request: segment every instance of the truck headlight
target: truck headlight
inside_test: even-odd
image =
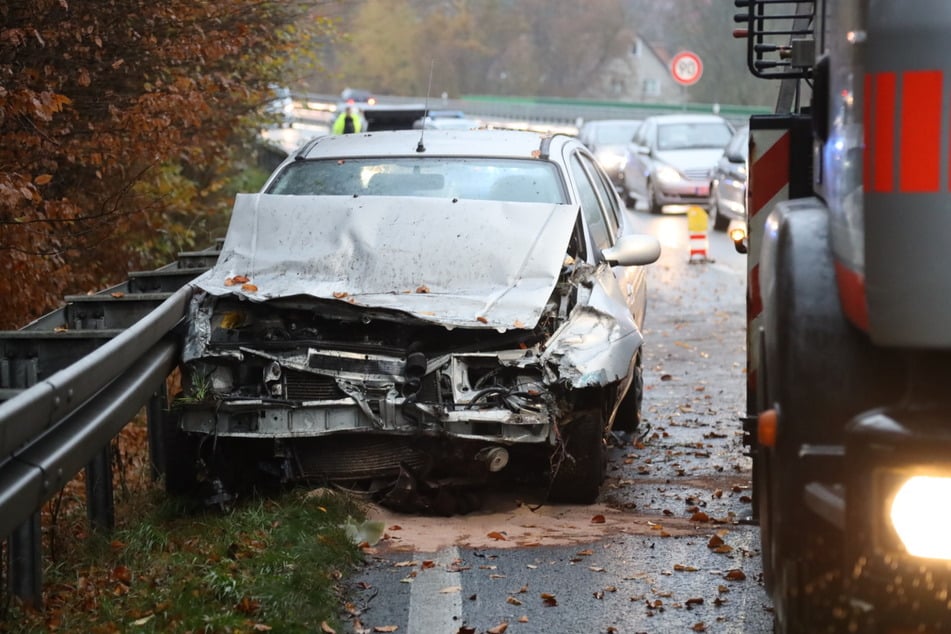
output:
[[[893,528],[909,554],[919,557],[935,559],[951,560],[951,542],[947,535],[948,526],[951,525],[951,477],[943,477],[916,475],[908,478],[898,487],[890,508],[889,515]]]

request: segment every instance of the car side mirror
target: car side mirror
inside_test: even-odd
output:
[[[602,250],[602,258],[612,266],[635,266],[651,264],[659,259],[661,252],[661,247],[657,237],[645,234],[628,234],[619,238],[614,246]]]

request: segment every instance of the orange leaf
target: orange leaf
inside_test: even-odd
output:
[[[258,288],[256,285],[248,283],[242,285],[242,290],[246,292],[252,293],[257,292]]]
[[[49,183],[53,179],[52,175],[48,174],[38,175],[34,180],[35,185],[44,185]]]
[[[421,294],[425,294],[430,292],[430,289],[425,285],[421,285],[417,287],[415,292]]]
[[[232,279],[235,284],[242,284],[246,283],[250,281],[248,277],[244,275],[237,275],[232,278]]]
[[[125,293],[121,292],[114,292],[109,295],[114,298],[121,298],[125,296]]]
[[[384,633],[388,633],[395,632],[399,629],[397,625],[386,625],[384,626],[375,626],[373,629],[374,632]]]
[[[130,585],[132,578],[132,574],[130,569],[122,564],[114,568],[112,572],[113,578],[126,585]]]
[[[591,520],[592,523],[600,524],[604,524],[606,521],[605,516],[601,514],[600,514],[593,516]]]
[[[336,634],[336,631],[323,620],[320,625],[321,632],[325,634]]]
[[[746,575],[742,570],[738,569],[730,569],[726,574],[724,578],[730,581],[742,581],[746,579]]]
[[[344,298],[348,296],[348,292],[338,291],[333,293],[333,297],[339,299],[340,299]]]
[[[503,533],[496,531],[492,531],[487,534],[487,536],[495,540],[499,540],[504,541],[508,539]]]
[[[504,622],[486,631],[489,634],[504,634],[508,627],[508,623]]]
[[[477,316],[477,321],[479,321],[481,323],[488,323],[488,319],[486,317],[482,316]]]

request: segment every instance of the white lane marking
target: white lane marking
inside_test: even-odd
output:
[[[447,568],[459,559],[459,550],[453,545],[440,551],[430,559],[436,566],[419,570],[411,585],[410,600],[408,614],[407,633],[437,633],[457,631],[461,623],[462,609],[462,590],[444,593],[439,591],[456,586],[461,586],[461,574],[449,572]],[[415,553],[413,558],[420,561],[430,558],[422,553]]]

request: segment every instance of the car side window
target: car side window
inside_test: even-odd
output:
[[[607,225],[611,236],[616,237],[620,235],[620,204],[612,185],[603,172],[589,155],[579,153],[578,158],[589,174],[599,199],[607,221]]]
[[[604,203],[604,212],[608,219],[608,225],[611,230],[611,234],[617,237],[621,235],[621,200],[618,196],[613,184],[602,169],[598,169],[597,165],[589,158],[585,156],[585,161],[588,165],[592,176],[595,180],[595,188]]]
[[[608,248],[613,244],[611,231],[608,227],[599,197],[585,170],[580,161],[578,154],[574,154],[569,164],[573,177],[576,182],[579,194],[582,211],[593,243],[597,250]]]

